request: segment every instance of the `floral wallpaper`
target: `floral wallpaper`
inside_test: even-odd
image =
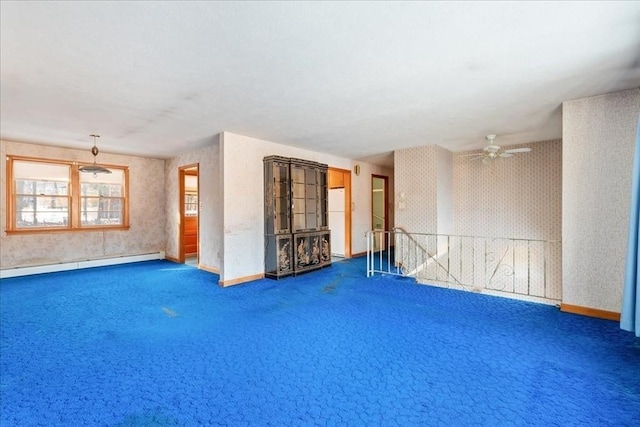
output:
[[[637,125],[640,114],[640,89],[635,89],[571,101],[563,103],[563,136],[564,150],[563,173],[563,265],[564,303],[620,313],[626,260],[632,168]]]
[[[506,149],[525,147],[533,148],[530,152],[517,154],[509,158],[501,158],[487,165],[466,155],[475,152],[454,153],[454,189],[453,193],[454,217],[454,234],[460,235],[513,238],[518,239],[547,240],[546,248],[547,254],[546,260],[547,278],[539,281],[531,280],[531,284],[537,283],[547,289],[531,289],[532,294],[543,295],[555,300],[562,299],[562,244],[561,240],[562,210],[562,139],[502,147]],[[545,247],[531,241],[529,253],[521,256],[542,258]],[[514,243],[522,250],[524,243]],[[531,274],[537,273],[532,267]]]
[[[0,265],[1,269],[105,258],[109,257],[144,254],[164,251],[165,247],[164,225],[165,221],[164,196],[164,160],[112,154],[100,151],[100,160],[107,164],[125,165],[129,167],[130,214],[130,230],[96,231],[77,231],[65,233],[11,235],[5,234],[7,217],[6,206],[6,155],[17,155],[41,158],[85,161],[92,162],[92,156],[89,150],[79,150],[5,141],[0,141],[0,153],[2,166],[0,192],[0,222],[2,230],[0,237]]]
[[[453,193],[454,215],[454,234],[527,239],[538,239],[561,240],[562,180],[562,139],[502,147],[506,149],[524,147],[532,148],[531,152],[517,154],[509,158],[501,158],[489,164],[485,164],[466,155],[474,152],[454,153],[454,189]]]
[[[395,205],[395,224],[409,232],[430,233],[437,233],[438,207],[437,174],[437,146],[425,146],[394,151]]]
[[[523,144],[534,150],[488,164],[471,160],[468,155],[482,150],[460,153],[451,153],[438,146],[426,146],[395,151],[395,168],[396,224],[413,233],[433,233],[483,237],[552,240],[559,242],[549,246],[548,279],[544,293],[550,298],[560,300],[562,293],[561,258],[562,190],[562,140],[554,140]]]

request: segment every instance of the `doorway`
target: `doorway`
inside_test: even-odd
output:
[[[332,258],[351,258],[352,253],[351,244],[351,171],[337,168],[328,168],[328,175],[329,186],[328,193],[328,225],[331,232],[331,250]]]
[[[199,200],[199,181],[198,164],[179,167],[180,216],[179,263],[185,263],[198,266],[199,260],[199,209],[200,205]]]
[[[381,232],[388,231],[388,177],[379,175],[372,175],[372,181],[371,185],[372,191],[371,198],[372,202],[371,211],[371,218],[372,230]],[[384,250],[386,247],[386,233],[374,233],[374,250]]]

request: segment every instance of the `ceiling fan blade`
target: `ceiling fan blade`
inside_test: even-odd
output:
[[[462,157],[478,156],[482,156],[483,154],[476,152],[477,153],[461,154],[457,156]]]
[[[526,147],[522,147],[524,148],[517,148],[505,150],[504,153],[510,153],[508,154],[515,153],[520,153],[529,152],[533,149]]]
[[[486,157],[483,155],[478,155],[480,156],[470,159],[472,161],[482,159]]]
[[[499,156],[505,158],[512,157],[513,155],[513,154],[508,152],[504,152],[500,154],[499,155]]]

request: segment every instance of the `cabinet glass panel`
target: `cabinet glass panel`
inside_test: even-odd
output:
[[[294,231],[301,230],[305,229],[305,214],[303,213],[294,213],[293,216],[293,229]]]
[[[318,227],[326,227],[328,224],[328,213],[327,199],[321,195],[318,204],[318,212],[319,222]]]
[[[284,182],[286,183],[288,179],[288,166],[279,165],[275,167],[274,168],[274,180],[277,182]]]
[[[305,182],[310,185],[315,185],[316,183],[316,170],[314,169],[309,169],[305,170]]]
[[[307,184],[305,190],[305,195],[307,199],[309,199],[316,200],[317,196],[317,189],[316,185],[311,184]]]
[[[276,214],[282,213],[286,213],[288,209],[288,198],[284,197],[279,197],[275,199],[276,206],[275,204]]]
[[[301,183],[293,183],[293,197],[296,198],[304,198],[305,196],[305,185]]]
[[[305,199],[294,199],[293,204],[293,209],[292,209],[294,214],[301,214],[305,213]]]
[[[321,187],[326,187],[327,185],[327,173],[325,172],[320,172],[319,175],[319,180],[318,182]]]
[[[306,199],[306,208],[305,210],[307,214],[311,214],[316,215],[317,203],[317,201],[313,198],[311,199]]]
[[[288,188],[288,184],[284,183],[281,183],[276,181],[274,185],[274,196],[278,198],[286,198],[287,196]]]
[[[292,174],[291,178],[294,183],[304,183],[305,181],[304,177],[305,177],[304,173],[304,169],[300,168],[301,167],[293,166],[291,170],[291,174]]]
[[[276,198],[275,201],[276,206],[275,215],[275,224],[276,232],[285,231],[289,229],[288,212],[289,207],[288,204],[289,203],[288,198],[284,197],[280,198]]]
[[[317,227],[317,217],[315,213],[307,213],[306,216],[306,228],[309,229],[313,229]]]
[[[277,215],[276,216],[276,227],[278,227],[278,231],[284,230],[288,230],[289,226],[289,222],[288,217],[286,214],[279,214]]]

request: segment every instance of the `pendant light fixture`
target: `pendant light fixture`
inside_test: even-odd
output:
[[[93,137],[94,144],[91,151],[94,157],[94,163],[91,165],[80,166],[78,171],[85,173],[93,173],[93,177],[96,178],[98,174],[110,174],[113,172],[108,169],[101,166],[97,165],[96,160],[99,151],[96,144],[96,138],[99,138],[100,136],[96,134],[92,134],[89,136]]]

